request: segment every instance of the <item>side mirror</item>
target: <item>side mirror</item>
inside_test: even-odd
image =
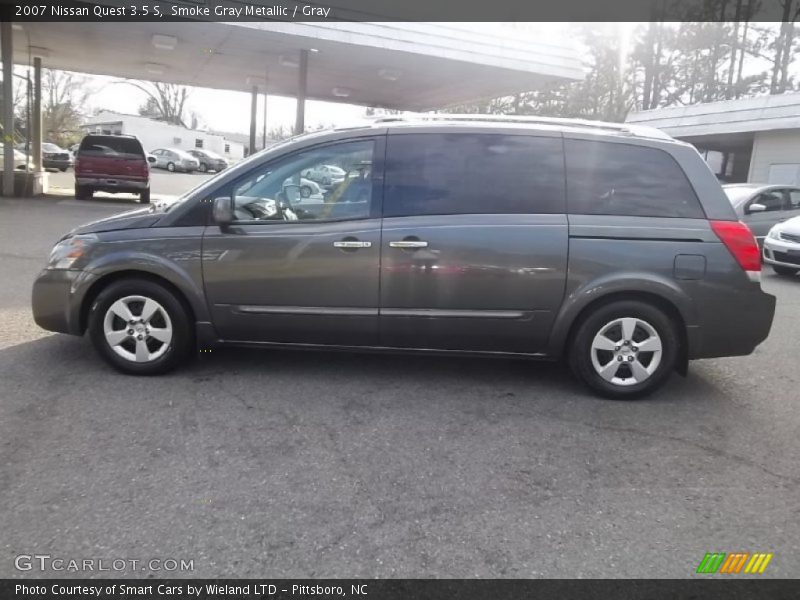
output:
[[[155,156],[148,156],[147,159],[148,163],[153,164],[155,164],[157,160]]]
[[[758,203],[754,203],[749,205],[747,212],[752,213],[764,212],[768,209],[765,205]]]
[[[213,202],[213,211],[212,211],[214,220],[218,225],[223,226],[229,224],[234,221],[233,202],[231,197],[218,197]]]

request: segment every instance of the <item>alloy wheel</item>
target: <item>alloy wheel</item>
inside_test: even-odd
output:
[[[657,369],[661,361],[662,353],[662,340],[655,328],[647,322],[639,318],[624,317],[615,319],[604,325],[594,337],[591,346],[591,362],[598,375],[611,384],[625,386],[639,384],[650,378]]]
[[[152,362],[165,354],[169,348],[173,338],[172,322],[166,310],[159,302],[145,296],[133,295],[117,299],[108,309],[104,317],[103,330],[106,342],[115,353],[128,361],[140,363]]]

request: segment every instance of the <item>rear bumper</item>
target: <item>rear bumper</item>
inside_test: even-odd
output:
[[[68,168],[72,166],[72,162],[68,159],[53,159],[43,158],[43,164],[44,168],[58,168],[56,169]]]
[[[91,273],[82,271],[60,270],[45,269],[39,274],[34,283],[32,293],[32,309],[34,320],[41,328],[51,331],[76,335],[82,335],[83,331],[80,321],[80,309],[84,294],[95,278]]]
[[[137,193],[149,189],[149,181],[143,180],[116,178],[112,176],[82,176],[76,176],[76,184],[90,187],[94,190],[109,192],[132,192]]]
[[[759,284],[752,284],[748,290],[730,294],[721,301],[705,310],[698,327],[690,328],[688,359],[708,358],[749,355],[756,347],[768,337],[773,321],[776,303],[775,297],[762,291]]]

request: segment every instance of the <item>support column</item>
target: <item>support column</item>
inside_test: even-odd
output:
[[[308,58],[308,50],[302,49],[300,52],[300,59],[299,64],[297,102],[296,111],[295,134],[299,134],[304,132],[305,127],[304,123],[307,88]]]
[[[12,27],[10,22],[5,21],[0,24],[0,47],[3,66],[3,82],[2,86],[3,106],[2,117],[4,153],[2,191],[3,196],[9,197],[14,195],[14,163],[13,140],[14,123],[13,116],[13,56]]]
[[[249,142],[249,157],[256,152],[256,138],[257,118],[258,86],[252,86],[251,95],[250,129]]]
[[[267,126],[267,106],[268,96],[265,84],[265,90],[263,96],[263,100],[264,104],[263,109],[262,139],[262,150],[266,148]]]
[[[32,155],[35,171],[40,172],[44,170],[42,156],[42,79],[41,75],[42,61],[41,57],[34,57],[34,78],[33,93],[34,99],[32,115],[31,140],[32,146]]]

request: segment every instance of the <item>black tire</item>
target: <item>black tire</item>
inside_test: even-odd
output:
[[[300,194],[302,198],[309,198],[311,195],[312,191],[310,187],[308,186],[301,186],[300,190]]]
[[[169,162],[166,167],[169,172],[175,172],[176,168],[175,164],[171,162]]]
[[[61,167],[58,169],[62,172],[66,172],[68,167]]]
[[[569,352],[569,363],[573,373],[596,393],[607,398],[626,400],[641,398],[651,393],[664,384],[674,369],[679,354],[680,338],[676,324],[670,317],[661,310],[650,304],[635,300],[621,300],[612,302],[591,310],[583,319],[575,332]],[[625,385],[609,381],[603,378],[594,367],[592,344],[596,335],[602,331],[607,324],[622,318],[634,318],[644,322],[654,329],[661,342],[660,362],[649,376],[641,382]],[[642,327],[637,325],[634,338],[630,345],[631,349],[647,333]],[[642,359],[642,363],[654,360],[656,355],[652,353],[643,353],[635,356],[634,360]],[[617,370],[617,377],[622,380],[632,377],[630,367],[625,366],[621,372]],[[602,355],[613,360],[615,355],[610,351]],[[624,343],[621,339],[619,348],[626,352]],[[613,364],[604,360],[600,366]],[[626,361],[628,356],[623,356],[621,361]]]
[[[192,324],[187,316],[187,310],[176,296],[164,287],[149,280],[132,278],[114,282],[100,292],[90,308],[88,323],[89,335],[96,350],[111,366],[123,373],[139,375],[154,375],[166,373],[176,368],[190,356],[194,343]],[[172,337],[163,354],[147,362],[136,362],[120,356],[107,342],[104,331],[104,325],[106,314],[111,306],[118,300],[131,296],[139,296],[155,300],[166,311],[172,326]],[[156,339],[155,346],[160,348]]]
[[[772,268],[777,275],[788,277],[792,277],[796,275],[799,269],[794,268],[777,265],[772,265]]]
[[[140,203],[147,204],[151,202],[150,194],[150,190],[148,187],[147,189],[141,192],[140,193],[139,198],[140,196]]]
[[[93,190],[85,186],[75,184],[75,198],[79,200],[87,200],[93,198]]]
[[[200,172],[205,173],[208,171],[208,166],[204,163],[200,163],[199,170]]]

